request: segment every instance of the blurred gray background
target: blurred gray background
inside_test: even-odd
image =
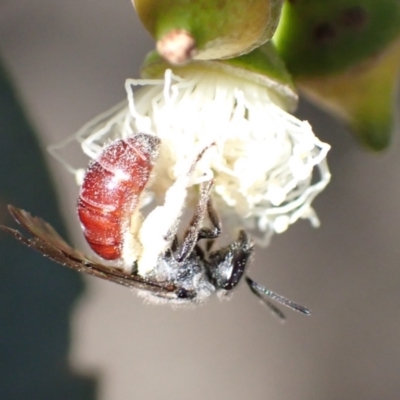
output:
[[[257,251],[250,275],[269,288],[310,307],[314,314],[309,318],[287,311],[288,321],[282,325],[259,303],[243,284],[229,302],[221,302],[214,298],[199,308],[173,310],[167,306],[150,306],[124,288],[92,278],[86,278],[87,290],[73,310],[70,362],[77,371],[96,374],[99,379],[98,400],[157,399],[188,399],[348,400],[392,400],[400,397],[400,163],[398,139],[388,153],[378,156],[364,152],[352,139],[344,126],[307,103],[302,101],[298,113],[299,118],[310,120],[318,137],[332,144],[329,160],[333,179],[328,189],[313,203],[323,225],[317,231],[302,220],[282,235],[274,238],[269,248]],[[0,5],[0,51],[13,76],[31,120],[36,127],[43,145],[57,142],[74,132],[91,118],[120,101],[124,96],[123,84],[126,77],[137,77],[142,58],[154,45],[138,21],[129,0],[74,0],[64,1],[36,0],[1,0]],[[48,158],[66,221],[77,246],[84,246],[75,212],[77,189],[72,178],[60,165]]]

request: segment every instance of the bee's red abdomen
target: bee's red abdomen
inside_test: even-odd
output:
[[[146,134],[137,134],[125,140],[119,139],[106,146],[98,159],[89,164],[81,189],[78,202],[78,213],[83,229],[84,236],[91,247],[98,255],[107,260],[115,260],[121,257],[124,230],[129,229],[129,219],[139,202],[140,196],[147,183],[157,155],[160,142],[157,137]]]

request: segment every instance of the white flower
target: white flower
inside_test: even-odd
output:
[[[161,139],[161,150],[148,190],[158,202],[162,202],[166,191],[178,177],[185,173],[200,151],[211,144],[216,143],[204,155],[196,167],[193,184],[212,178],[214,179],[214,200],[218,211],[224,218],[224,224],[250,230],[258,241],[265,244],[272,233],[281,233],[300,218],[308,218],[313,225],[318,225],[318,220],[311,206],[313,200],[328,184],[330,176],[326,161],[326,156],[330,146],[317,139],[308,122],[299,120],[284,110],[285,106],[273,90],[230,74],[212,69],[197,70],[193,69],[183,70],[178,77],[167,69],[164,80],[136,80],[130,79],[126,80],[127,100],[100,116],[80,130],[75,137],[89,157],[96,158],[106,143],[117,138],[124,138],[137,132],[154,134]],[[72,170],[81,177],[81,170]],[[133,87],[140,87],[134,94]]]

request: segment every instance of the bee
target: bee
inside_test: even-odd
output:
[[[196,164],[208,148],[201,152],[183,177],[179,177],[167,192],[180,193],[180,197],[167,199],[163,207],[157,207],[143,222],[136,234],[142,248],[130,262],[124,255],[125,238],[128,227],[131,214],[138,211],[141,195],[145,188],[157,157],[160,140],[151,135],[137,134],[125,140],[119,139],[107,145],[97,160],[90,163],[80,192],[78,203],[78,214],[83,227],[83,233],[94,252],[105,260],[115,260],[121,264],[111,265],[93,259],[68,245],[51,225],[23,210],[10,205],[8,209],[14,219],[29,233],[28,237],[17,230],[7,227],[0,227],[23,243],[58,263],[78,271],[131,288],[137,289],[138,293],[153,302],[179,304],[199,304],[213,294],[224,296],[230,293],[243,278],[253,293],[278,316],[284,320],[284,315],[270,300],[274,300],[306,315],[310,314],[310,310],[263,287],[247,276],[246,272],[254,250],[253,244],[244,230],[240,231],[236,240],[227,246],[213,250],[215,240],[221,235],[222,225],[211,199],[213,180],[199,184],[199,196],[192,218],[181,240],[178,234],[178,225],[183,211],[188,182]],[[140,234],[148,220],[147,229],[152,226],[156,231],[154,235]],[[210,226],[203,224],[207,218]],[[160,229],[153,222],[162,224]],[[152,241],[159,243],[153,247]],[[146,264],[144,271],[141,262]],[[171,221],[165,227],[165,221]]]

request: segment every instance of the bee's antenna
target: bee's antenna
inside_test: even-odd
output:
[[[283,320],[285,319],[285,315],[275,305],[269,301],[266,297],[267,296],[279,303],[296,311],[300,312],[305,315],[310,315],[311,311],[307,308],[273,292],[260,285],[247,276],[246,275],[245,279],[251,290],[259,299],[271,309],[276,316]]]

